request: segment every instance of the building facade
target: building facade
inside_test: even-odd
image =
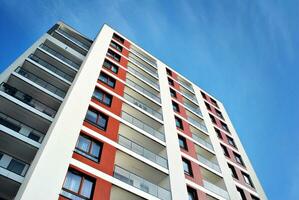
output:
[[[0,109],[0,199],[47,200],[57,199],[130,200],[152,199],[173,200],[266,200],[267,198],[254,171],[222,103],[128,39],[105,24],[94,40],[89,39],[66,24],[59,22],[54,26],[19,57],[1,74]]]

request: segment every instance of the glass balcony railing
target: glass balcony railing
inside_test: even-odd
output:
[[[30,96],[9,85],[5,83],[1,83],[0,87],[0,91],[2,91],[17,99],[26,104],[47,115],[53,118],[55,117],[56,111],[42,103],[34,99]]]
[[[200,155],[197,155],[198,160],[202,163],[215,170],[221,173],[220,167],[219,166],[217,163],[211,161]]]
[[[59,28],[58,30],[57,28],[57,32],[58,32],[68,39],[72,41],[74,43],[75,43],[83,49],[87,51],[88,51],[89,47],[89,46],[85,44],[69,34],[63,30]]]
[[[134,63],[135,64],[136,64],[140,67],[146,71],[150,74],[157,78],[158,78],[158,74],[157,71],[155,71],[149,67],[137,60],[137,58],[133,58],[135,57],[129,55],[129,59],[131,59]]]
[[[159,90],[159,86],[158,83],[151,80],[145,76],[141,74],[141,73],[129,66],[127,66],[128,71],[135,75],[136,75],[142,79],[143,80],[149,83],[157,89]]]
[[[205,187],[208,191],[209,190],[214,193],[226,199],[230,199],[229,196],[228,192],[221,188],[206,180],[203,180],[204,189]]]
[[[0,112],[0,125],[2,125],[16,132],[25,137],[29,138],[29,139],[39,143],[41,143],[43,138],[44,134],[40,133],[39,131],[35,130],[32,128],[8,116],[3,113]]]
[[[201,129],[202,130],[206,132],[208,132],[208,131],[205,125],[198,121],[190,117],[188,117],[188,121],[190,122]]]
[[[201,110],[200,111],[199,107],[195,108],[189,104],[185,102],[183,104],[189,109],[195,113],[201,116],[202,117],[203,116]]]
[[[161,103],[161,101],[160,97],[159,97],[156,95],[150,92],[139,85],[135,83],[131,80],[127,78],[126,81],[126,83],[140,92],[151,98],[160,103]]]
[[[40,47],[44,50],[48,52],[59,59],[73,67],[77,69],[81,68],[80,67],[80,65],[72,61],[56,51],[44,44],[41,44]]]
[[[161,113],[153,109],[141,102],[135,98],[126,93],[124,93],[124,98],[135,105],[136,105],[145,111],[151,114],[161,120],[163,120],[162,115]]]
[[[13,173],[23,177],[25,176],[27,171],[29,167],[30,166],[26,163],[9,155],[5,153],[0,151],[0,167],[9,171]]]
[[[186,88],[193,92],[194,92],[192,85],[188,85],[188,84],[181,80],[178,80],[178,82]]]
[[[168,169],[168,167],[167,160],[164,158],[146,149],[140,145],[139,145],[136,143],[121,135],[119,135],[118,142],[121,145],[146,158],[150,160],[163,167]]]
[[[51,84],[41,79],[35,75],[31,73],[20,67],[19,67],[14,71],[26,78],[40,86],[53,93],[63,98],[65,97],[66,93],[66,92],[60,89],[59,89]]]
[[[137,51],[131,48],[130,51],[141,58],[142,59],[146,61],[156,67],[157,67],[157,66],[156,62],[150,59],[149,59]]]
[[[124,111],[122,111],[121,116],[123,119],[137,127],[152,135],[157,138],[163,141],[165,141],[165,137],[163,133],[157,130],[146,124],[140,120],[132,116]]]
[[[189,93],[183,92],[181,91],[182,94],[193,101],[193,102],[198,103],[196,97],[192,95],[187,94]]]
[[[117,179],[132,186],[141,190],[158,198],[164,200],[171,200],[171,195],[169,191],[142,178],[116,165],[115,165],[114,169],[114,173],[113,176]]]
[[[53,72],[63,78],[71,82],[73,81],[73,77],[72,77],[69,75],[60,70],[56,67],[42,59],[37,56],[33,54],[32,53],[29,57],[31,60],[39,64]]]
[[[192,134],[192,138],[196,141],[209,149],[213,151],[213,147],[211,143],[206,141],[206,140],[203,139],[199,136],[193,133]]]

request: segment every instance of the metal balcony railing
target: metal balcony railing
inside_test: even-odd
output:
[[[59,53],[51,48],[44,44],[41,44],[40,47],[44,50],[56,57],[64,62],[77,69],[81,68],[80,67],[80,64],[78,64],[72,61],[64,56],[60,53]]]
[[[118,139],[118,143],[123,146],[144,157],[150,160],[163,167],[168,169],[168,166],[167,161],[165,158],[158,155],[147,149],[136,143],[121,135],[119,135]]]
[[[53,109],[38,101],[34,99],[29,95],[26,94],[11,86],[5,83],[1,83],[0,87],[0,91],[2,91],[17,99],[26,104],[47,115],[53,118],[55,117],[56,111]]]
[[[152,135],[157,138],[163,141],[165,141],[165,137],[163,133],[146,124],[140,120],[127,113],[124,111],[122,111],[121,116],[123,119],[137,127]]]
[[[114,169],[114,173],[113,176],[117,179],[143,191],[156,197],[163,200],[171,200],[171,195],[169,191],[144,179],[139,176],[138,176],[127,170],[122,168],[122,167],[115,165]]]
[[[145,111],[151,114],[161,120],[163,120],[162,114],[159,112],[153,109],[141,102],[135,98],[126,93],[124,93],[124,98],[135,105],[136,105]]]
[[[71,82],[72,82],[74,78],[71,76],[67,74],[51,64],[44,60],[33,54],[32,53],[29,57],[31,60],[39,64],[53,72],[63,78]]]
[[[20,67],[19,67],[14,71],[26,78],[40,86],[53,93],[63,98],[65,97],[66,93],[66,92],[60,89],[45,81],[35,75]]]

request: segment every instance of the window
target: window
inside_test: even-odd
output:
[[[10,129],[16,131],[14,132],[19,132],[21,128],[21,127],[18,126],[11,122],[7,119],[1,117],[0,120],[0,124],[4,126],[9,128]]]
[[[233,151],[235,159],[237,163],[242,164],[240,165],[244,166],[244,163],[241,156],[238,154],[234,152]]]
[[[232,138],[228,136],[226,136],[229,144],[234,147],[236,147],[235,143],[233,139],[234,138]]]
[[[254,200],[260,200],[258,197],[254,196],[251,194],[251,199]]]
[[[187,185],[188,196],[188,200],[198,200],[198,198],[196,190],[188,186]]]
[[[86,136],[80,135],[77,142],[75,149],[76,152],[96,162],[99,162],[100,158],[100,156],[103,144],[95,141],[90,138]]]
[[[93,109],[89,109],[87,112],[87,114],[85,118],[85,119],[93,124],[94,124],[101,129],[106,130],[108,119],[109,118],[105,115]]]
[[[117,50],[117,51],[122,52],[123,47],[116,43],[117,42],[111,41],[110,46]]]
[[[175,117],[176,127],[183,130],[183,123],[181,119],[177,117]]]
[[[206,94],[201,91],[201,94],[204,99],[208,99],[207,98]]]
[[[99,80],[109,86],[113,88],[115,87],[116,80],[108,75],[104,73],[101,73],[99,77]]]
[[[227,125],[223,122],[221,122],[221,126],[225,131],[230,132]]]
[[[191,162],[188,160],[184,158],[182,158],[183,164],[184,173],[187,175],[192,176],[193,176],[193,174],[191,166]]]
[[[112,99],[112,95],[109,94],[97,88],[96,87],[93,93],[93,97],[95,98],[102,103],[108,106],[111,106]]]
[[[63,186],[63,188],[62,195],[70,199],[80,199],[78,200],[85,199],[92,199],[92,194],[93,190],[94,182],[92,179],[77,172],[73,170],[69,170],[67,173]]]
[[[122,57],[110,49],[108,49],[107,54],[107,56],[111,57],[113,59],[118,62],[119,62],[121,58]]]
[[[221,111],[220,111],[217,109],[215,109],[216,115],[221,118],[224,119],[222,114]]]
[[[212,98],[210,96],[210,99],[213,105],[214,104],[217,108],[218,106],[218,105],[216,101]]]
[[[215,132],[217,133],[217,137],[220,139],[223,139],[222,135],[220,130],[214,127]]]
[[[187,150],[188,150],[186,139],[187,138],[182,137],[184,136],[178,135],[179,144],[180,148]]]
[[[244,192],[241,188],[237,187],[237,190],[239,194],[239,199],[242,200],[247,200]]]
[[[214,116],[210,114],[209,114],[211,121],[215,124],[216,124],[216,120]]]
[[[243,172],[242,171],[242,175],[245,182],[247,184],[254,188],[254,186],[251,179],[249,175]]]
[[[229,157],[229,153],[226,147],[221,144],[222,149],[225,156]]]
[[[208,110],[211,111],[211,107],[206,101],[205,104]]]
[[[103,64],[103,67],[115,73],[116,75],[118,72],[118,68],[119,70],[118,66],[117,66],[108,60],[106,58]]]
[[[34,133],[35,132],[30,132],[28,136],[28,138],[29,138],[37,142],[40,142],[41,136]]]
[[[170,87],[170,91],[171,97],[177,98],[175,97],[177,97],[176,92],[172,89]]]
[[[172,101],[173,110],[176,112],[180,112],[179,106],[176,102]]]
[[[26,165],[26,164],[21,161],[13,159],[12,159],[9,164],[7,168],[10,171],[14,173],[19,175],[23,175],[23,171]]]
[[[238,179],[238,177],[235,169],[234,166],[233,166],[230,164],[228,164],[229,169],[230,167],[232,177],[236,179]]]
[[[115,33],[113,34],[113,38],[123,44],[125,40],[121,37]]]
[[[172,79],[168,78],[168,81],[169,85],[174,86],[174,81]]]
[[[166,68],[166,71],[169,76],[172,76],[172,71],[170,69]]]

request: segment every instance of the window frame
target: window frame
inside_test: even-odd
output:
[[[188,151],[188,147],[186,138],[180,135],[178,135],[179,145],[180,148],[185,150]]]
[[[233,152],[234,156],[236,162],[244,167],[245,167],[245,165],[241,155],[235,152]]]
[[[193,177],[193,172],[191,164],[191,161],[183,157],[182,158],[183,166],[184,174],[188,175],[189,176]],[[186,171],[184,166],[187,166],[188,170],[189,171]],[[185,164],[187,165],[184,165]]]
[[[112,88],[115,88],[116,84],[116,79],[112,78],[112,77],[105,73],[101,72],[98,79],[99,80],[106,85]],[[107,82],[100,78],[102,77],[108,80],[107,81]],[[113,86],[109,85],[109,81],[113,83]]]
[[[111,47],[121,53],[123,49],[123,47],[114,41],[112,40],[111,39],[110,46]]]
[[[126,40],[117,34],[115,33],[114,32],[112,38],[116,40],[117,41],[118,41],[123,44],[124,44],[125,41]]]
[[[171,88],[170,89],[170,93],[171,97],[176,98],[177,98],[177,95],[175,90]]]
[[[180,109],[179,104],[173,101],[172,100],[172,105],[174,112],[175,112],[179,113],[180,111]]]
[[[95,162],[99,163],[100,161],[103,148],[103,143],[96,140],[86,135],[81,133],[78,138],[75,148],[75,152]],[[80,138],[81,137],[82,137],[86,139],[90,142],[88,152],[78,147],[79,142]],[[91,153],[94,146],[94,145],[98,145],[99,147],[99,152],[97,156],[96,156]]]
[[[98,111],[97,110],[90,107],[89,109],[88,107],[87,113],[85,117],[85,120],[90,123],[94,125],[98,128],[104,131],[106,131],[108,125],[109,117],[106,115]],[[95,113],[97,115],[96,120],[96,122],[90,121],[92,120],[87,119],[87,116],[89,111]],[[106,122],[104,127],[100,126],[98,123],[100,119],[100,117],[103,117],[104,118]]]
[[[183,121],[183,120],[176,116],[175,117],[175,121],[176,127],[182,130],[184,130]],[[178,126],[177,122],[179,122],[180,126]]]
[[[113,95],[110,94],[104,91],[103,90],[96,87],[92,95],[92,99],[93,98],[107,106],[111,107],[112,102],[113,98]],[[95,92],[103,93],[102,94],[102,99],[97,98],[95,94]],[[110,101],[109,104],[105,102],[105,99],[109,99],[110,97]]]
[[[198,200],[197,191],[197,190],[188,186],[187,185],[188,199],[189,200],[190,200],[190,199],[190,195],[192,199],[191,200]]]
[[[120,55],[112,50],[112,49],[109,48],[107,51],[106,55],[111,58],[117,62],[120,62],[121,60],[121,55]]]
[[[107,69],[115,74],[117,74],[119,70],[119,67],[118,66],[107,59],[105,59],[103,63],[103,67],[106,69]],[[112,69],[115,68],[115,70]],[[107,63],[106,65],[104,64]]]

